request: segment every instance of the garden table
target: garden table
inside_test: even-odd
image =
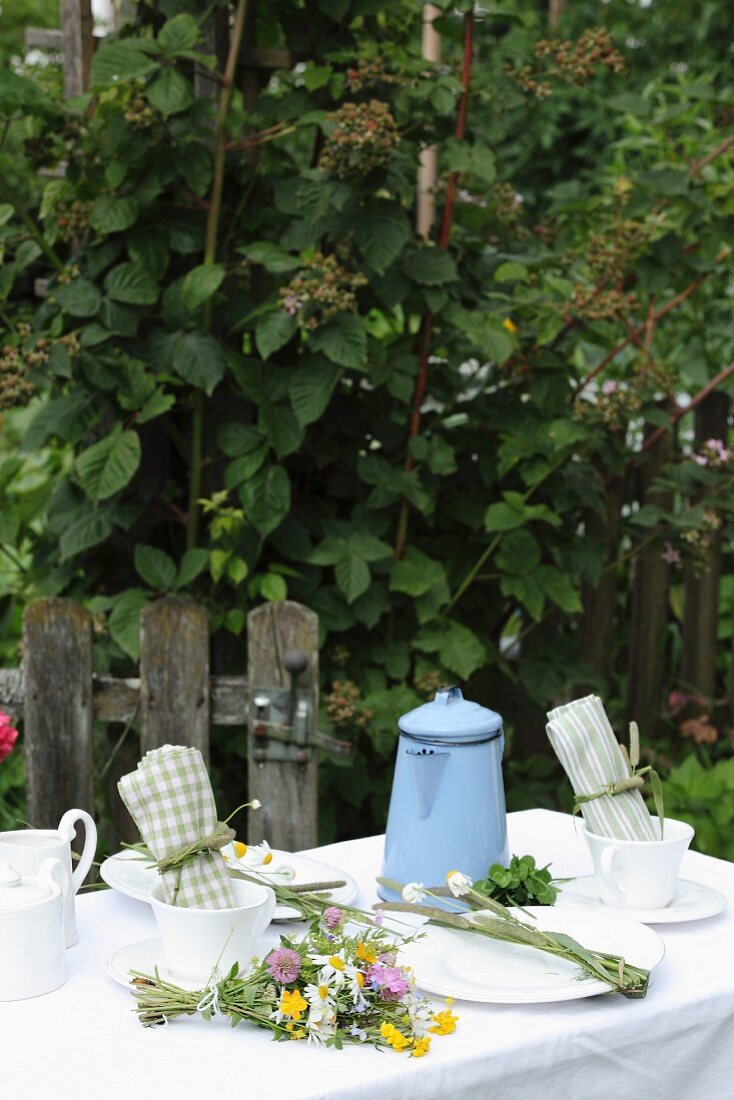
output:
[[[224,1020],[181,1019],[164,1028],[143,1029],[134,1015],[132,997],[106,974],[106,957],[123,945],[156,934],[150,907],[107,890],[77,898],[80,943],[68,953],[69,978],[63,988],[37,999],[0,1004],[0,1096],[20,1100],[45,1098],[203,1100],[244,1096],[250,1100],[396,1100],[419,1094],[422,1100],[495,1097],[499,1100],[607,1100],[616,1095],[656,1100],[726,1100],[734,1094],[734,864],[690,852],[685,857],[682,875],[706,882],[727,895],[730,906],[717,917],[686,924],[657,926],[667,949],[645,1000],[627,1000],[617,995],[534,1006],[455,1004],[460,1018],[456,1034],[435,1040],[429,1056],[417,1060],[365,1047],[348,1047],[341,1051],[318,1049],[305,1043],[274,1043],[268,1033],[241,1025],[234,1031]],[[510,850],[552,863],[556,876],[589,874],[591,864],[572,817],[539,809],[509,814]],[[383,838],[375,837],[315,849],[318,858],[349,870],[360,883],[359,906],[368,907],[375,901],[374,876],[379,873]]]

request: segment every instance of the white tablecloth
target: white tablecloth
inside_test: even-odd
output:
[[[429,1056],[416,1060],[359,1046],[339,1051],[318,1049],[304,1043],[275,1044],[266,1033],[241,1025],[233,1031],[225,1021],[179,1020],[164,1028],[144,1029],[136,1020],[130,995],[106,975],[106,958],[121,945],[155,935],[155,922],[148,906],[107,891],[77,898],[80,943],[68,953],[69,979],[63,988],[38,999],[0,1004],[0,1096],[5,1100],[134,1100],[322,1100],[400,1100],[419,1095],[421,1100],[609,1100],[615,1096],[643,1100],[732,1100],[734,1090],[734,865],[688,852],[682,876],[709,883],[728,895],[730,907],[717,917],[687,924],[656,926],[667,948],[646,1000],[630,1001],[615,995],[565,1003],[531,1006],[455,1005],[461,1019],[456,1034],[435,1040]],[[509,815],[511,851],[551,862],[556,876],[590,873],[590,862],[570,816],[535,810]],[[381,858],[382,838],[369,838],[318,849],[318,858],[349,870],[360,882],[359,906],[369,907],[376,899],[373,883]]]

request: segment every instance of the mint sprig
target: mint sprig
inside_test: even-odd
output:
[[[548,867],[537,868],[533,855],[513,856],[507,869],[497,862],[490,867],[486,878],[474,882],[473,889],[484,896],[489,897],[506,906],[553,905],[559,893]]]

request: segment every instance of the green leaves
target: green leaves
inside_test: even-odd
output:
[[[139,545],[135,548],[134,555],[135,566],[138,573],[146,583],[156,590],[165,591],[171,588],[176,578],[176,566],[174,561],[164,552],[152,546]]]
[[[532,505],[526,504],[523,495],[516,492],[504,492],[502,501],[490,505],[485,514],[484,526],[487,531],[496,532],[510,530],[535,520],[548,523],[552,526],[557,527],[562,523],[560,517],[545,505]]]
[[[558,895],[558,888],[553,885],[553,880],[547,866],[539,869],[533,856],[527,855],[520,857],[513,855],[508,869],[499,864],[494,864],[490,867],[486,878],[474,881],[474,890],[506,906],[553,905]]]
[[[313,351],[321,351],[330,360],[340,366],[357,369],[365,368],[367,353],[367,335],[361,319],[354,313],[340,313],[325,324],[316,329],[311,339],[311,347]]]
[[[469,679],[473,673],[485,663],[487,655],[486,648],[474,631],[462,624],[455,621],[445,621],[434,625],[428,625],[421,628],[415,638],[413,643],[416,649],[437,655],[440,665],[465,680]]]
[[[306,360],[302,360],[295,371],[289,385],[289,394],[292,408],[299,424],[305,426],[318,420],[326,409],[340,374],[339,368],[322,358],[314,356]]]
[[[323,565],[334,565],[336,583],[350,604],[369,589],[371,578],[368,563],[384,560],[392,554],[392,548],[386,543],[366,531],[357,530],[345,535],[329,535],[309,554],[309,560],[312,564]]]
[[[212,335],[199,331],[186,332],[179,331],[175,333],[165,334],[155,341],[154,347],[162,357],[164,365],[176,373],[190,384],[211,394],[216,386],[224,377],[226,362],[224,351],[220,342]]]
[[[219,288],[225,277],[225,268],[220,264],[206,263],[197,266],[186,274],[183,284],[183,299],[188,309],[194,311],[210,299]]]
[[[62,562],[67,561],[81,554],[88,549],[102,542],[110,536],[112,529],[112,523],[108,513],[100,511],[88,511],[80,515],[64,528],[59,540],[60,557]]]
[[[157,301],[159,290],[157,283],[143,264],[137,261],[132,261],[115,266],[107,275],[104,283],[107,294],[114,301],[134,305],[152,305]]]
[[[94,87],[114,84],[143,76],[156,67],[156,61],[149,55],[156,49],[151,42],[136,38],[128,38],[113,42],[102,41],[98,50],[94,53],[91,69],[91,81]]]
[[[267,312],[258,318],[255,329],[255,341],[257,349],[263,359],[267,359],[275,352],[285,345],[295,334],[297,330],[296,319],[280,308],[276,308]]]
[[[446,575],[444,566],[439,562],[432,559],[416,548],[408,547],[405,556],[402,561],[396,562],[391,571],[390,590],[402,592],[414,597],[422,596],[433,588],[446,588]]]
[[[132,660],[137,661],[139,657],[140,639],[140,613],[151,600],[147,592],[137,588],[133,588],[126,591],[116,598],[114,605],[109,617],[108,623],[111,635],[120,647]]]
[[[426,246],[410,253],[402,264],[407,275],[417,283],[427,286],[439,286],[454,281],[459,277],[454,260],[447,251],[439,248]]]
[[[71,283],[59,285],[54,293],[57,302],[65,311],[75,317],[85,318],[95,316],[99,309],[101,302],[101,295],[97,287],[87,279],[78,276]]]
[[[238,251],[243,255],[253,264],[263,265],[267,271],[276,274],[289,273],[298,269],[301,265],[300,259],[289,254],[276,244],[268,241],[260,241],[239,248]]]
[[[190,14],[180,13],[166,21],[157,38],[158,45],[165,54],[171,56],[186,55],[196,47],[199,37],[199,29],[196,21]]]
[[[118,426],[109,435],[80,453],[77,458],[76,467],[81,485],[88,497],[95,502],[105,500],[126,486],[137,471],[141,456],[140,442],[137,433],[133,431],[124,431]]]
[[[278,527],[290,508],[291,498],[290,482],[286,470],[280,465],[268,467],[249,480],[240,488],[240,496],[246,517],[263,537],[268,535]]]
[[[139,209],[138,200],[133,196],[125,196],[121,197],[105,195],[100,195],[95,201],[90,216],[90,226],[101,233],[108,233],[123,232],[132,226],[137,220]]]
[[[185,110],[192,104],[194,97],[192,85],[177,69],[170,67],[165,67],[160,74],[146,89],[146,94],[151,106],[160,112],[166,118],[173,114],[179,113]]]
[[[366,262],[381,275],[398,256],[412,235],[412,230],[406,215],[392,203],[385,201],[377,201],[366,207],[359,210],[355,231],[356,242]]]
[[[8,67],[4,67],[0,72],[0,113],[10,116],[19,111],[32,114],[44,114],[51,113],[56,109],[54,104],[35,82],[29,78],[16,74]]]

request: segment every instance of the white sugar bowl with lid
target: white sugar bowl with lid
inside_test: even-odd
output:
[[[66,981],[66,957],[63,908],[64,898],[70,887],[68,871],[60,860],[51,858],[44,861],[35,875],[22,876],[10,863],[0,863],[0,1001],[9,1001],[39,996],[59,988]]]

